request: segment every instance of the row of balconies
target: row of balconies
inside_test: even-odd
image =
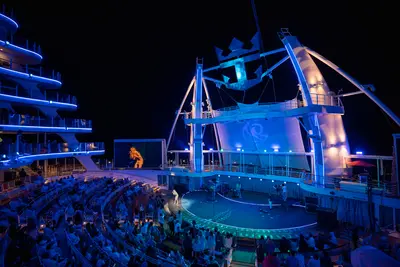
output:
[[[6,6],[3,4],[2,6],[1,13],[0,15],[13,24],[14,28],[17,29],[19,27],[17,23],[14,19],[15,19],[13,9],[6,9]]]
[[[68,153],[97,151],[104,150],[104,142],[80,143],[70,145],[66,143],[48,142],[47,144],[31,143],[25,143],[20,141],[15,143],[9,144],[0,143],[0,154],[2,158],[1,161],[3,161],[15,158],[33,155],[45,154],[60,153]]]
[[[19,38],[14,38],[16,37],[12,35],[11,34],[9,42],[8,40],[5,40],[6,45],[8,44],[13,46],[17,46],[18,47],[29,51],[34,52],[42,57],[41,55],[42,51],[40,45],[38,45],[34,42],[31,43],[27,40],[25,40],[25,41]]]
[[[32,90],[28,91],[21,89],[17,84],[15,87],[2,85],[0,83],[0,95],[6,95],[23,98],[30,98],[36,100],[40,100],[49,101],[50,103],[55,102],[70,104],[72,104],[76,105],[77,101],[75,96],[68,95],[66,94],[62,94],[56,91],[52,91],[50,92],[44,91],[44,94],[33,94]]]
[[[4,125],[32,126],[45,127],[61,127],[82,128],[92,128],[92,120],[76,119],[66,118],[64,119],[60,118],[48,117],[44,117],[25,115],[15,114],[13,115],[9,115],[7,119],[0,119],[0,123]]]
[[[0,59],[0,67],[23,73],[29,74],[31,76],[33,75],[54,80],[61,82],[61,75],[59,72],[55,72],[54,70],[50,71],[44,70],[42,66],[38,67],[34,67],[30,66],[27,64],[20,64],[16,62],[13,62],[12,58],[11,60]]]

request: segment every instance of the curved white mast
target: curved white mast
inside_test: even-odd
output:
[[[333,63],[318,53],[307,47],[306,48],[307,52],[311,55],[319,60],[334,70],[346,79],[365,94],[366,95],[377,105],[399,126],[400,126],[400,118],[392,111],[367,88],[370,87],[373,91],[374,89],[373,85],[368,85],[364,86],[362,85],[356,80]]]

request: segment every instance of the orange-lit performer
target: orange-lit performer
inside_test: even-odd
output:
[[[140,153],[135,147],[131,147],[129,153],[129,158],[136,161],[135,162],[134,168],[142,168],[142,166],[144,162],[143,158]]]

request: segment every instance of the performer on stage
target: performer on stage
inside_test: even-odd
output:
[[[211,197],[212,195],[211,200],[214,201],[215,201],[216,191],[216,187],[213,183],[210,187],[211,193],[212,194]]]
[[[269,214],[269,213],[272,209],[272,201],[270,197],[268,199],[269,210],[260,208],[259,211],[265,213]]]
[[[283,201],[287,202],[286,201],[287,199],[287,188],[285,183],[283,183],[281,189],[282,187],[282,197]]]
[[[133,166],[133,168],[142,168],[144,162],[143,158],[141,154],[135,147],[131,147],[129,153],[129,157],[130,161],[128,166],[131,167]]]
[[[235,191],[238,198],[242,198],[241,193],[241,185],[242,184],[238,183],[236,185],[236,190]]]
[[[172,191],[172,194],[175,196],[174,203],[176,205],[180,204],[179,203],[179,195],[175,189]]]

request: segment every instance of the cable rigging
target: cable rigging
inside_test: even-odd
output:
[[[260,49],[261,53],[264,53],[264,47],[262,38],[261,34],[261,30],[259,24],[258,16],[257,15],[256,8],[254,0],[251,0],[252,9],[255,22],[257,30],[259,37]],[[273,83],[273,88],[274,100],[276,103],[276,94],[274,85]],[[261,95],[259,99],[260,100],[263,94],[267,87],[268,83],[264,87],[262,91]],[[268,65],[266,57],[263,57],[266,68],[268,69]],[[273,76],[271,75],[268,77],[273,80]]]

